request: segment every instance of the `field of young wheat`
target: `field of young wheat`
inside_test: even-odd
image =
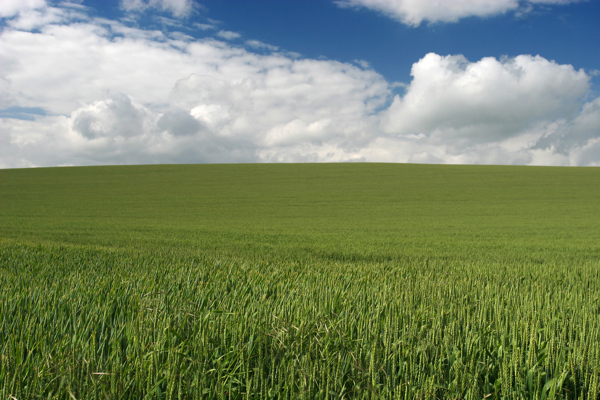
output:
[[[0,170],[0,398],[19,399],[600,399],[600,169],[366,164],[108,166],[103,167]]]

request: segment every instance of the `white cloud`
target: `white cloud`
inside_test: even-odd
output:
[[[354,59],[354,63],[358,65],[364,69],[368,69],[371,68],[370,64],[368,61],[360,59],[356,59],[355,61]]]
[[[193,26],[201,30],[205,30],[203,31],[215,29],[217,27],[213,24],[198,23],[194,23]]]
[[[12,166],[111,163],[261,161],[261,154],[297,159],[307,156],[301,148],[305,143],[355,151],[375,133],[377,123],[373,116],[387,100],[389,93],[388,83],[378,73],[340,62],[291,58],[282,54],[261,55],[211,39],[195,40],[180,35],[172,39],[163,33],[132,28],[114,21],[90,20],[86,22],[45,24],[36,33],[7,28],[0,36],[0,74],[2,85],[7,88],[5,104],[43,108],[48,116],[29,121],[4,118],[0,135],[9,145],[0,149],[0,159],[11,160]]]
[[[262,50],[276,51],[280,49],[276,46],[271,45],[255,40],[248,40],[244,43],[248,46],[255,49]]]
[[[135,12],[145,11],[149,9],[155,9],[170,13],[177,17],[184,17],[188,15],[193,11],[196,4],[193,0],[121,0],[120,4],[123,9],[127,11],[137,11]]]
[[[8,18],[13,17],[22,12],[43,8],[46,6],[45,0],[3,0],[0,3],[0,17],[4,18]]]
[[[10,82],[7,79],[0,76],[0,110],[8,108],[17,104],[14,98],[11,94]]]
[[[538,56],[523,55],[509,59],[486,58],[471,63],[462,56],[444,56],[429,54],[412,66],[413,81],[407,86],[404,97],[396,96],[391,106],[381,114],[381,129],[388,134],[373,141],[366,150],[370,159],[381,153],[386,161],[466,163],[569,165],[596,165],[600,160],[599,146],[600,136],[600,99],[584,102],[590,88],[590,77],[582,70],[577,71],[571,65],[561,65]]]
[[[174,136],[185,136],[194,135],[206,129],[203,124],[189,112],[184,110],[177,109],[168,111],[159,118],[156,125],[160,129],[169,133]]]
[[[44,0],[36,0],[16,1],[8,0],[5,2],[0,2],[0,18],[6,18],[5,24],[14,29],[29,31],[34,30],[49,24],[65,23],[71,21],[85,21],[90,18],[85,14],[86,7],[84,6],[72,3],[60,3],[64,6],[58,7],[49,7]]]
[[[133,103],[129,97],[121,93],[116,93],[109,98],[101,101],[97,101],[89,105],[83,107],[73,112],[71,117],[74,131],[80,134],[87,139],[94,139],[112,137],[120,137],[124,138],[142,135],[152,129],[153,122],[151,113],[142,106]]]
[[[449,0],[445,1],[429,0],[341,0],[337,3],[342,6],[351,7],[365,7],[380,12],[405,24],[412,26],[418,26],[425,20],[431,22],[455,22],[462,18],[473,16],[483,17],[500,14],[518,8],[518,0],[469,0],[461,1]]]
[[[544,149],[551,149],[560,154],[567,155],[574,149],[579,148],[583,149],[591,143],[595,143],[600,137],[600,97],[593,101],[586,103],[575,118],[566,120],[562,120],[546,129],[545,133],[536,143],[535,148]],[[598,153],[594,156],[598,158]]]
[[[542,120],[573,117],[581,105],[581,98],[589,90],[589,77],[583,70],[577,71],[570,65],[560,65],[542,58],[524,55],[509,59],[499,60],[489,57],[473,63],[460,56],[441,56],[431,53],[413,65],[411,73],[413,79],[404,96],[395,98],[391,106],[384,114],[382,121],[383,130],[389,133],[402,134],[422,133],[434,140],[464,144],[497,141],[518,135]]]
[[[424,20],[432,23],[441,22],[454,22],[467,17],[488,17],[518,10],[520,6],[527,7],[533,3],[538,4],[566,4],[576,2],[581,0],[462,0],[446,0],[442,1],[436,0],[336,0],[337,4],[342,7],[364,7],[376,11],[410,26],[419,26]]]
[[[241,37],[240,33],[229,31],[220,30],[217,34],[218,37],[228,40],[232,40]]]
[[[1,168],[60,165],[223,162],[361,161],[583,165],[600,165],[600,99],[582,100],[590,91],[590,76],[583,71],[536,56],[525,55],[503,59],[486,58],[471,62],[461,56],[427,55],[412,66],[412,81],[404,85],[404,96],[389,97],[395,86],[362,62],[357,65],[327,60],[314,60],[277,52],[268,45],[244,40],[249,49],[259,49],[258,53],[215,39],[196,40],[188,36],[133,28],[119,22],[88,17],[76,8],[46,7],[42,9],[26,9],[13,16],[0,34],[0,164]],[[29,120],[18,119],[26,112]]]

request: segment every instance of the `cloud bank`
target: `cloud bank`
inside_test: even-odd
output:
[[[469,60],[459,55],[428,54],[413,64],[412,77],[403,95],[392,96],[394,86],[365,63],[352,64],[303,58],[249,38],[230,43],[218,33],[200,40],[179,32],[163,32],[141,29],[116,21],[93,18],[81,6],[52,7],[34,0],[28,2],[4,3],[5,26],[0,34],[0,168],[39,166],[168,163],[373,161],[392,162],[525,164],[554,165],[600,165],[600,99],[590,98],[590,74],[537,56],[523,55],[513,58]],[[142,8],[187,2],[149,2],[138,2]]]
[[[506,13],[510,11],[528,10],[535,4],[566,4],[581,1],[579,0],[464,0],[460,1],[452,0],[441,1],[437,0],[337,0],[337,4],[342,7],[368,8],[408,25],[416,27],[426,20],[431,23],[444,22],[454,22],[467,17],[489,17]]]

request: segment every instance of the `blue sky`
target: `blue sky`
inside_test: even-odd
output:
[[[412,64],[429,52],[441,54],[462,54],[474,61],[486,57],[515,56],[521,54],[538,54],[561,63],[573,64],[576,68],[597,69],[600,64],[600,55],[596,38],[600,37],[600,2],[594,1],[551,7],[540,7],[518,18],[513,12],[486,18],[466,18],[457,23],[423,23],[418,27],[407,26],[377,12],[366,9],[342,9],[333,2],[324,0],[290,1],[263,0],[249,1],[232,1],[212,0],[203,2],[207,9],[204,15],[223,21],[223,28],[239,32],[246,36],[315,58],[321,56],[345,62],[361,59],[369,62],[373,68],[389,80],[407,82]]]
[[[215,24],[219,29],[239,33],[241,40],[253,39],[313,58],[323,57],[344,62],[364,60],[390,81],[409,82],[412,64],[429,52],[441,54],[462,54],[469,59],[476,60],[487,57],[515,56],[521,54],[541,55],[548,59],[588,70],[600,69],[600,53],[598,49],[600,1],[592,0],[556,6],[539,6],[521,15],[517,12],[509,12],[484,18],[468,17],[456,23],[429,23],[425,21],[418,27],[403,24],[376,11],[365,9],[342,9],[332,0],[205,0],[196,3],[203,6],[183,21],[193,36],[202,37],[214,33],[195,30],[192,23]],[[108,18],[120,19],[123,15],[118,0],[84,1],[99,14]],[[146,24],[160,28],[164,28],[147,17]]]
[[[598,50],[600,3],[596,0],[472,0],[464,1],[402,0],[122,0],[90,1],[5,0],[0,7],[0,167],[158,163],[248,162],[331,162],[348,161],[547,165],[600,165],[600,55]]]

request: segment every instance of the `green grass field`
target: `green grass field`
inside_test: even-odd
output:
[[[252,164],[55,168],[0,171],[0,398],[15,399],[381,399],[600,399],[600,169],[587,168],[405,165],[391,164]]]

